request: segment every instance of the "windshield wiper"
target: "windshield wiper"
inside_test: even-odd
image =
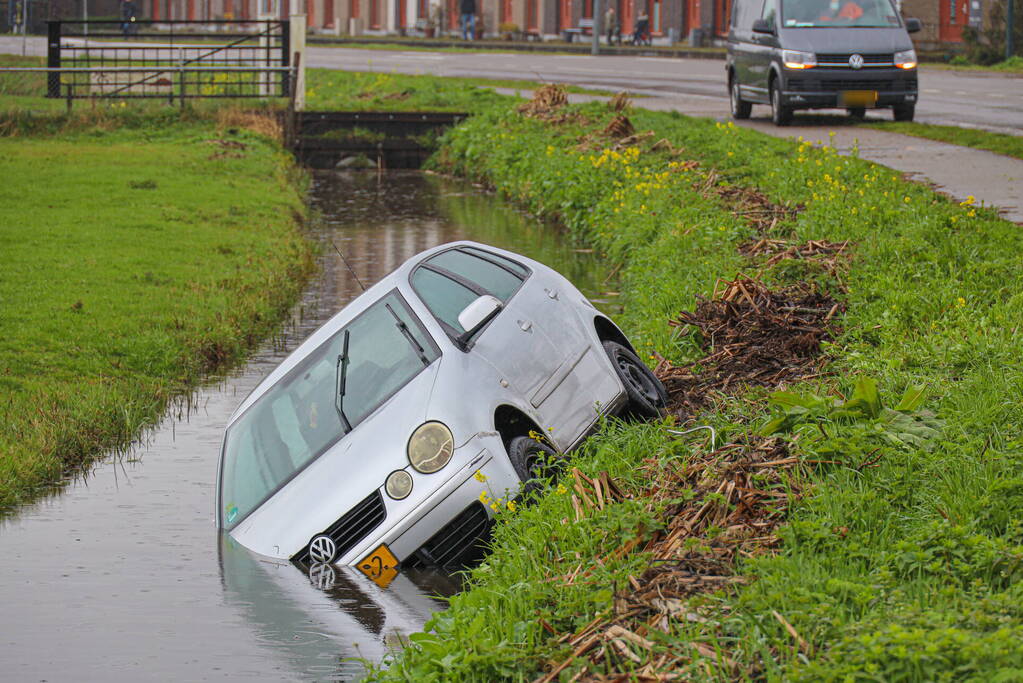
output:
[[[346,379],[349,362],[349,347],[350,331],[345,329],[343,341],[342,351],[337,360],[335,406],[347,434],[352,430],[352,426],[344,412],[343,407],[343,400],[346,390]]]
[[[429,365],[429,359],[424,348],[416,339],[409,329],[406,323],[395,313],[390,304],[385,304],[386,308],[395,319],[397,327],[399,328],[409,342],[417,352],[420,359],[423,362],[424,366]]]

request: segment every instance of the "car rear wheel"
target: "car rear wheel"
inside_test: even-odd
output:
[[[777,126],[786,126],[791,122],[793,111],[791,107],[786,106],[781,103],[781,96],[780,89],[776,81],[771,83],[770,95],[772,110],[772,122]]]
[[[749,118],[752,110],[752,103],[744,101],[741,99],[738,81],[733,77],[730,87],[730,107],[732,117],[737,120]]]
[[[512,439],[508,446],[508,455],[513,467],[523,483],[523,498],[539,490],[541,486],[540,480],[556,476],[562,471],[565,459],[547,444],[527,436],[520,436]]]
[[[642,417],[661,417],[666,413],[667,393],[663,385],[654,374],[634,353],[624,346],[614,341],[604,341],[603,347],[611,360],[617,374],[624,386],[628,397],[626,412]]]
[[[893,119],[896,121],[904,121],[908,122],[913,120],[915,113],[915,104],[908,104],[904,105],[899,105],[893,106]]]

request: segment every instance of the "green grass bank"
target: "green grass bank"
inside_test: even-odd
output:
[[[652,557],[636,550],[667,524],[674,505],[691,503],[695,489],[654,497],[650,491],[708,450],[696,440],[672,437],[664,424],[608,423],[571,462],[590,478],[605,472],[631,497],[599,509],[576,509],[571,478],[562,479],[537,505],[502,512],[492,553],[445,612],[439,613],[377,680],[596,680],[603,676],[672,672],[700,680],[763,678],[774,680],[1014,680],[1023,668],[1023,520],[1022,361],[1018,353],[1023,304],[1018,278],[1023,259],[1020,229],[979,206],[956,204],[884,168],[807,143],[779,140],[728,125],[638,109],[626,112],[639,137],[628,143],[605,133],[622,127],[605,104],[561,108],[534,119],[500,103],[450,132],[434,166],[488,184],[542,218],[559,223],[617,265],[625,313],[618,318],[644,355],[660,354],[677,365],[706,355],[699,338],[666,324],[713,292],[718,279],[753,273],[771,287],[804,280],[840,298],[847,307],[833,341],[825,345],[828,373],[775,398],[756,388],[724,398],[694,423],[715,425],[721,443],[742,443],[771,422],[799,466],[784,480],[762,483],[788,507],[774,551],[740,554],[732,570],[743,579],[732,588],[692,593],[683,602],[662,602],[648,624],[627,624],[636,640],[604,627],[622,622],[622,609],[651,565],[687,561],[712,551],[729,532],[713,525],[687,539],[678,557]],[[851,260],[836,274],[812,260],[750,261],[736,247],[762,237],[797,246],[812,240],[850,241]],[[726,199],[731,188],[754,189],[790,211],[786,219],[760,228]],[[702,492],[705,507],[732,505]],[[590,633],[597,642],[588,649],[575,635]]]
[[[278,324],[311,268],[310,247],[299,230],[305,211],[302,199],[305,179],[275,140],[246,126],[274,128],[256,117],[224,115],[219,122],[169,109],[149,117],[126,107],[125,113],[84,112],[79,116],[11,123],[0,143],[0,311],[0,508],[32,500],[107,449],[124,447],[161,416],[170,398],[185,395],[197,382],[237,361]]]

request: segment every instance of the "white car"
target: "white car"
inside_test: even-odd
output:
[[[666,396],[662,385],[639,359],[622,332],[559,273],[526,257],[473,242],[456,242],[432,248],[407,261],[344,308],[308,338],[254,389],[229,420],[220,457],[216,524],[238,542],[256,553],[309,566],[329,563],[354,565],[382,585],[392,580],[399,566],[448,566],[463,562],[489,530],[494,502],[514,500],[526,481],[544,475],[549,462],[577,446],[603,415],[624,411],[647,416],[662,415]]]

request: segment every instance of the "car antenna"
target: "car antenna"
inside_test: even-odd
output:
[[[361,288],[364,293],[367,290],[349,263],[335,243],[331,239],[331,243],[335,250],[341,258],[347,268]]]

